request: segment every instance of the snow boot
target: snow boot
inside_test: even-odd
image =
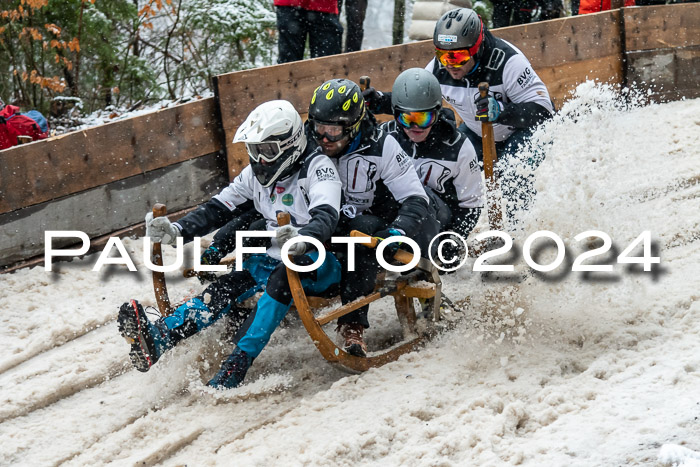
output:
[[[121,305],[118,316],[118,327],[121,334],[131,346],[129,354],[132,363],[136,369],[142,372],[147,372],[153,364],[155,364],[165,351],[173,347],[173,343],[168,329],[160,318],[157,322],[150,322],[142,306],[135,299]]]
[[[346,324],[342,324],[337,328],[344,341],[344,345],[343,350],[352,355],[359,357],[367,357],[367,348],[363,339],[364,327],[361,323],[347,323]]]
[[[246,374],[252,363],[253,359],[244,351],[236,347],[232,353],[222,364],[221,368],[217,373],[206,385],[220,390],[234,388],[240,385],[244,379]]]

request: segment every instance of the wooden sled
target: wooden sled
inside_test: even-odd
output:
[[[424,339],[416,327],[417,317],[414,307],[414,298],[425,300],[429,307],[430,320],[435,321],[440,320],[441,288],[441,281],[436,268],[428,261],[421,259],[416,270],[392,280],[381,280],[373,293],[318,316],[314,312],[329,305],[329,301],[319,297],[307,297],[303,289],[297,272],[287,268],[287,276],[297,312],[304,326],[322,356],[329,362],[339,364],[348,369],[356,371],[365,371],[371,368],[378,367],[397,359],[402,355],[415,349]],[[339,348],[323,329],[322,326],[363,306],[385,297],[392,295],[405,342],[388,350],[365,357],[358,357],[350,354]],[[413,260],[413,255],[400,249],[394,259],[406,265]],[[362,233],[353,230],[350,236],[367,236]],[[375,247],[378,239],[374,238],[368,246]]]
[[[420,299],[423,303],[422,309],[430,322],[435,324],[440,318],[440,308],[442,297],[442,285],[437,269],[428,260],[421,258],[414,270],[389,280],[383,279],[379,281],[373,293],[347,304],[338,306],[339,300],[305,295],[298,272],[287,268],[287,275],[293,298],[293,304],[306,330],[322,356],[328,361],[355,372],[361,372],[397,360],[400,356],[417,348],[427,336],[417,329],[418,316],[414,308],[414,299]],[[403,333],[403,342],[387,350],[375,352],[366,357],[359,357],[349,354],[335,344],[323,329],[323,325],[386,296],[392,296]],[[162,273],[154,273],[154,289],[161,314],[165,316],[171,312],[167,296],[167,291]],[[413,259],[413,255],[400,249],[393,258],[402,264],[409,264]],[[160,256],[160,244],[154,244],[154,265],[163,260]],[[279,213],[278,224],[283,226],[289,222],[289,213]],[[375,237],[365,246],[376,247],[378,242]],[[158,215],[165,215],[165,207],[159,204]],[[351,236],[368,236],[360,232],[352,231]],[[329,312],[323,310],[337,306]]]

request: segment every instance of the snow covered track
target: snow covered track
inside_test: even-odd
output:
[[[700,354],[700,268],[698,162],[700,151],[700,99],[647,107],[622,107],[611,90],[589,83],[581,86],[566,116],[548,123],[537,136],[548,156],[538,171],[538,199],[515,242],[537,230],[547,229],[560,235],[575,255],[580,249],[572,237],[588,229],[603,230],[622,248],[647,229],[660,247],[661,274],[633,273],[615,263],[613,273],[582,280],[579,273],[563,274],[554,281],[528,274],[523,282],[485,281],[467,269],[445,277],[445,293],[455,301],[469,297],[460,321],[425,347],[383,367],[351,376],[324,362],[296,318],[277,331],[240,388],[218,393],[203,386],[231,347],[219,338],[227,333],[222,322],[173,349],[146,374],[130,368],[127,345],[117,331],[115,321],[119,305],[131,297],[155,306],[148,275],[91,273],[94,257],[62,264],[54,275],[38,267],[0,276],[0,369],[0,465],[98,465],[114,462],[120,465],[534,465],[694,465],[700,448]],[[389,300],[371,310],[370,346],[387,345],[396,334],[394,309]],[[172,285],[173,302],[201,287],[194,279]],[[126,249],[140,249],[139,241],[125,240]],[[520,260],[515,271],[524,272],[527,266]]]

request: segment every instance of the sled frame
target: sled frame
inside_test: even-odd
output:
[[[381,281],[373,293],[315,317],[314,311],[328,306],[329,300],[318,297],[307,296],[302,286],[298,273],[287,267],[287,276],[295,308],[308,334],[321,354],[327,361],[356,372],[363,372],[371,368],[375,368],[396,360],[401,356],[416,349],[425,340],[416,330],[417,317],[414,306],[414,298],[427,300],[432,310],[432,320],[438,321],[441,298],[441,282],[435,267],[427,261],[421,260],[416,270],[392,280]],[[406,342],[384,351],[377,352],[366,357],[360,357],[349,354],[335,344],[322,328],[323,325],[386,296],[392,296]],[[413,258],[413,254],[400,250],[394,258],[407,265]],[[284,225],[289,222],[289,215],[285,213],[278,213],[278,225]],[[353,231],[350,236],[367,236],[359,232]],[[416,281],[428,281],[430,285],[417,285]],[[377,240],[373,237],[370,247],[376,246]]]

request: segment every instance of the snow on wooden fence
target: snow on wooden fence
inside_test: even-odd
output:
[[[309,99],[316,86],[333,77],[345,77],[357,81],[361,75],[369,75],[375,88],[389,91],[397,74],[408,68],[427,65],[433,52],[431,40],[215,76],[216,98],[206,99],[25,145],[0,152],[0,267],[42,254],[44,230],[83,230],[93,237],[133,232],[128,228],[137,225],[154,202],[165,202],[172,213],[197,205],[219,190],[248,163],[245,149],[231,144],[236,129],[254,107],[266,100],[289,99],[303,115],[307,112]],[[493,32],[522,49],[548,87],[557,107],[578,84],[590,79],[621,85],[636,84],[661,100],[700,96],[700,3],[646,7],[636,7],[500,29]]]

